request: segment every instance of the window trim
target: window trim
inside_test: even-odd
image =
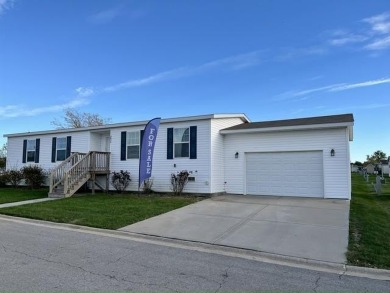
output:
[[[173,158],[190,158],[190,127],[176,127],[174,128],[173,129]],[[175,130],[178,129],[185,129],[184,132],[183,132],[184,134],[185,130],[188,130],[188,141],[184,142],[183,141],[177,142],[175,142]],[[188,156],[176,156],[176,150],[175,146],[178,144],[188,144]]]
[[[67,156],[67,138],[66,136],[64,137],[56,137],[56,145],[55,158],[56,162],[58,161],[62,161],[66,160]],[[58,157],[58,150],[62,150],[65,151],[65,156],[63,160],[59,160]],[[65,148],[58,148],[58,144],[60,139],[65,139]]]
[[[126,131],[126,160],[139,159],[140,159],[141,143],[141,132],[140,130],[137,130],[133,131]],[[138,157],[129,158],[128,155],[128,147],[130,146],[138,146]],[[138,140],[138,144],[128,144],[129,134],[131,133],[137,133]]]
[[[36,139],[27,139],[26,146],[26,155],[25,153],[26,159],[26,163],[35,163],[36,159],[36,147],[37,149]],[[29,147],[29,141],[33,141],[34,143],[34,150],[29,150],[28,145]],[[34,153],[33,160],[29,160],[28,154],[29,152],[33,152]]]

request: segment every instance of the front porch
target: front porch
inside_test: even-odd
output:
[[[75,152],[52,171],[50,175],[50,187],[48,197],[70,197],[82,187],[86,182],[90,181],[91,183],[92,193],[95,193],[96,186],[105,191],[108,191],[109,185],[110,163],[110,152],[96,151],[92,151],[85,153]],[[96,180],[97,176],[105,176],[105,187],[101,186]]]

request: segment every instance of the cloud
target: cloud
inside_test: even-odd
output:
[[[175,69],[159,73],[143,78],[139,79],[135,79],[129,80],[125,82],[103,88],[103,92],[111,92],[129,88],[145,86],[165,80],[181,77],[188,74],[189,70],[190,69],[182,68],[177,68],[179,69]]]
[[[66,108],[73,108],[78,107],[89,104],[89,101],[86,99],[78,98],[67,102],[67,103],[42,107],[31,108],[24,105],[12,105],[0,106],[0,118],[12,118],[19,117],[36,116],[41,114],[48,113],[59,112]]]
[[[382,38],[376,39],[372,42],[364,47],[365,49],[372,50],[381,50],[386,49],[390,47],[390,34],[389,36]]]
[[[366,41],[368,38],[366,36],[358,34],[348,33],[343,34],[345,35],[341,35],[335,36],[335,38],[329,40],[329,43],[334,46],[341,46],[354,43],[360,43]]]
[[[313,47],[301,48],[287,48],[280,50],[285,52],[283,52],[277,55],[276,54],[275,60],[279,62],[282,62],[299,58],[306,56],[319,56],[324,55],[328,53],[328,49],[324,47],[318,46],[311,46]]]
[[[111,92],[131,88],[145,86],[159,82],[169,80],[181,78],[212,71],[221,70],[231,71],[242,70],[251,67],[256,66],[262,62],[261,51],[254,51],[248,53],[236,55],[225,58],[215,60],[196,66],[182,67],[162,72],[140,79],[134,79],[121,83],[103,88],[102,92]]]
[[[75,89],[75,93],[76,92],[78,97],[86,97],[91,96],[95,94],[95,90],[93,88],[89,87],[79,87]]]
[[[261,63],[259,51],[254,51],[249,53],[231,56],[223,59],[219,59],[196,66],[190,67],[182,67],[171,70],[158,73],[144,78],[128,80],[128,81],[114,85],[102,88],[88,87],[79,87],[75,89],[76,98],[67,103],[43,107],[32,108],[25,105],[12,105],[0,106],[0,118],[8,118],[28,116],[35,116],[41,114],[61,111],[66,108],[73,108],[83,106],[88,104],[91,102],[86,98],[108,92],[113,92],[125,89],[144,86],[172,79],[175,79],[211,71],[216,70],[241,70]]]
[[[343,91],[356,88],[364,87],[368,87],[382,84],[389,83],[390,83],[390,78],[384,78],[380,79],[373,80],[357,83],[349,84],[345,84],[331,87],[329,90],[330,91]]]
[[[93,24],[105,24],[110,22],[120,15],[122,10],[121,9],[120,7],[116,7],[108,9],[96,13],[91,15],[87,17],[88,22],[92,23]]]
[[[356,105],[347,107],[339,108],[328,109],[325,111],[331,113],[340,112],[348,112],[360,110],[374,110],[379,109],[386,108],[390,107],[390,103],[371,103],[373,104],[360,105]]]
[[[330,32],[330,36],[327,41],[331,46],[340,47],[348,45],[358,45],[358,48],[371,51],[376,51],[376,52],[390,48],[390,12],[386,12],[363,19],[358,23],[361,25],[353,29],[347,30],[343,29]]]
[[[255,66],[259,64],[263,61],[261,57],[262,51],[258,50],[259,51],[254,51],[247,53],[232,56],[225,58],[219,59],[209,62],[203,64],[199,66],[192,68],[192,72],[202,72],[208,70],[219,68],[222,68],[230,70],[239,70]]]
[[[390,13],[386,12],[378,15],[363,19],[363,22],[365,22],[371,25],[371,28],[372,32],[382,34],[390,34]]]
[[[340,86],[344,84],[332,84],[334,85],[330,85],[321,87],[314,88],[298,91],[288,91],[280,94],[276,96],[274,100],[280,101],[281,100],[285,100],[297,97],[304,96],[317,92],[322,92],[333,89],[334,88],[337,86]],[[306,98],[302,100],[306,100],[308,98]]]
[[[370,28],[370,32],[373,37],[369,42],[369,43],[364,46],[364,49],[376,51],[383,50],[390,48],[390,13],[386,12],[378,15],[363,19],[363,22],[367,23],[371,26]]]
[[[349,90],[358,88],[367,87],[390,83],[390,78],[382,78],[373,80],[356,83],[341,83],[324,86],[315,88],[298,91],[288,91],[278,95],[273,99],[276,101],[285,100],[302,96],[306,96],[313,93],[320,92],[318,93],[325,92],[336,92]]]
[[[0,0],[0,15],[4,13],[8,10],[13,8],[15,1],[16,0]]]

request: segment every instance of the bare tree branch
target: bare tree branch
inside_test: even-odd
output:
[[[71,128],[77,128],[94,126],[98,126],[105,125],[111,122],[111,118],[105,118],[95,113],[79,112],[72,108],[68,108],[64,110],[64,114],[63,121],[58,121],[60,120],[56,119],[50,122],[58,129]]]

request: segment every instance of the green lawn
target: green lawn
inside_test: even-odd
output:
[[[199,198],[193,197],[177,196],[173,197],[167,196],[123,195],[114,195],[98,194],[96,195],[90,195],[80,196],[46,202],[14,207],[0,209],[1,214],[65,223],[75,224],[110,229],[117,229],[148,218],[182,207],[200,200]]]
[[[34,190],[29,189],[25,188],[0,188],[0,204],[7,203],[22,201],[41,198],[44,198],[48,196],[48,190],[49,189],[45,188]]]
[[[376,195],[371,184],[375,180],[375,176],[370,176],[370,182],[367,183],[361,175],[356,174],[352,174],[352,198],[350,208],[350,220],[349,243],[347,258],[349,263],[354,265],[361,266],[390,269],[390,178],[386,177],[386,184],[383,184],[382,195]]]

